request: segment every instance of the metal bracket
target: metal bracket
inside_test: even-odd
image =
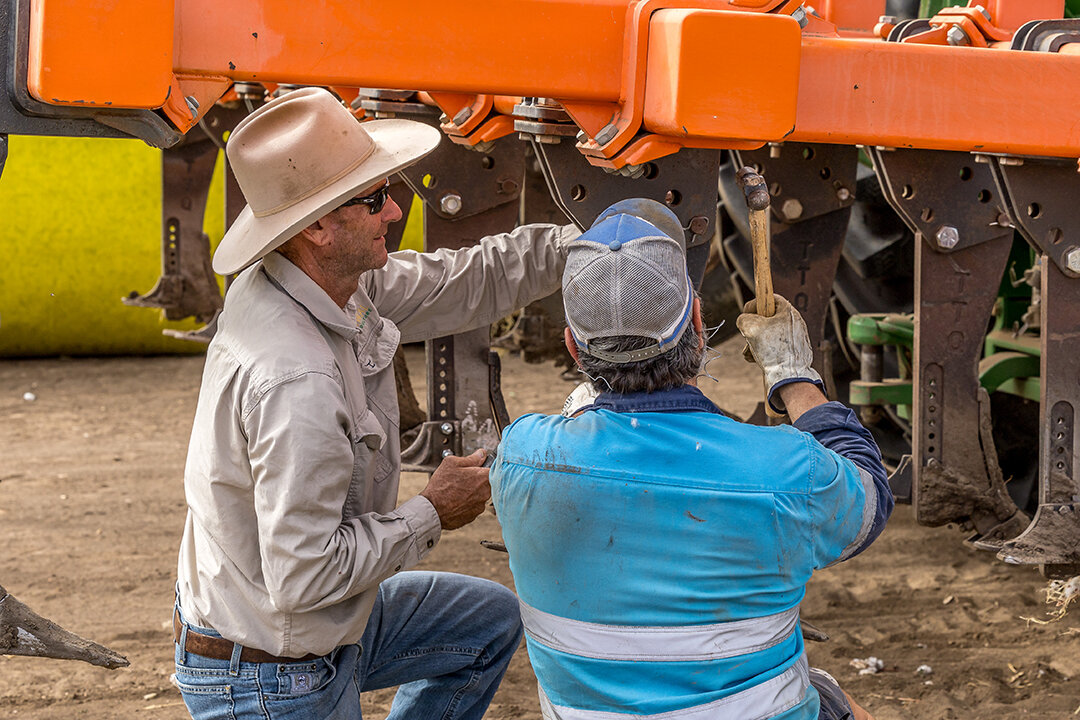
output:
[[[916,312],[913,378],[913,501],[919,523],[929,525],[971,521],[987,543],[999,543],[1021,532],[1026,519],[1005,492],[989,426],[988,399],[975,371],[982,352],[983,340],[1012,245],[1013,233],[1000,198],[995,195],[991,171],[968,154],[926,150],[868,148],[886,198],[909,226],[926,241],[916,243]]]
[[[1080,41],[1080,19],[1055,19],[1051,20],[1033,20],[1024,24],[1014,33],[1010,49],[1025,51],[1057,52],[1062,44]]]
[[[481,237],[510,229],[516,224],[525,165],[524,145],[512,138],[495,141],[487,153],[446,142],[425,159],[401,173],[407,183],[424,201],[425,250],[473,246]],[[401,455],[404,470],[433,472],[447,454],[468,454],[481,447],[493,449],[499,441],[497,426],[505,412],[500,393],[494,387],[500,375],[492,370],[490,355],[490,330],[487,326],[457,335],[427,341],[428,421],[423,424],[415,441]]]
[[[183,136],[160,116],[149,110],[95,110],[47,105],[32,98],[26,88],[27,66],[27,50],[29,38],[30,0],[9,1],[0,4],[0,60],[4,69],[0,76],[0,133],[83,137],[140,138],[152,146],[162,148],[176,144]]]
[[[859,152],[854,147],[798,143],[776,144],[759,150],[735,152],[737,166],[749,165],[762,174],[769,188],[775,223],[770,249],[774,291],[788,299],[803,314],[815,354],[815,367],[825,379],[830,393],[834,392],[832,374],[829,367],[832,349],[825,342],[825,332],[830,299],[851,216]],[[740,202],[731,202],[730,177],[722,175],[721,192],[727,209],[737,223],[745,222],[746,213]],[[731,248],[733,261],[748,268],[752,267],[749,253]]]
[[[218,145],[204,139],[186,143],[162,151],[162,275],[153,289],[141,296],[134,292],[122,301],[129,306],[160,308],[168,320],[179,320],[193,315],[202,322],[208,322],[222,306],[222,297],[210,264],[209,238],[202,230],[210,183],[218,155]]]
[[[1047,256],[1068,278],[1080,278],[1080,216],[1076,214],[1075,204],[1080,195],[1080,174],[1074,161],[1052,158],[1035,158],[988,155],[979,155],[977,161],[986,162],[995,183],[995,187],[1002,199],[1009,221],[1035,249]]]
[[[684,149],[676,155],[666,156],[639,166],[629,175],[611,173],[587,163],[571,143],[548,144],[533,141],[532,145],[548,183],[551,195],[562,211],[581,229],[586,229],[601,212],[616,201],[632,197],[650,198],[668,206],[678,217],[686,235],[688,272],[696,288],[700,285],[708,255],[708,248],[716,229],[716,183],[719,171],[720,153],[715,150]]]

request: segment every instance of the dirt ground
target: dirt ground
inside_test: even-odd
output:
[[[185,510],[181,478],[202,366],[201,357],[0,361],[0,584],[40,613],[127,656],[132,666],[112,672],[76,662],[0,656],[0,718],[177,719],[188,717],[178,694],[169,683],[172,664],[170,623],[177,546]],[[1006,566],[962,544],[958,530],[918,528],[908,507],[899,507],[882,537],[861,557],[816,575],[809,588],[802,615],[831,636],[831,641],[808,646],[810,662],[829,671],[879,719],[978,720],[1021,718],[1072,719],[1080,710],[1080,615],[1042,626],[1022,618],[1046,618],[1042,578],[1032,569]],[[467,528],[447,534],[422,567],[469,573],[512,584],[505,556],[482,548],[478,541],[500,537],[495,518],[488,514]],[[526,365],[512,357],[504,360],[504,385],[510,414],[557,411],[570,388],[551,366]],[[726,410],[746,416],[758,399],[760,376],[740,359],[738,343],[729,340],[710,369],[722,382],[703,381],[703,389]],[[535,682],[522,646],[487,716],[491,718],[539,719]],[[384,717],[392,692],[383,690],[367,699],[366,716]],[[884,663],[881,673],[860,676],[849,662],[874,656]],[[402,481],[403,498],[423,487],[425,476],[408,474]],[[410,350],[413,379],[423,379],[422,352]]]

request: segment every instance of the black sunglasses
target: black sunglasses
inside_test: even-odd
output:
[[[376,191],[368,195],[352,198],[342,203],[339,207],[345,207],[362,204],[368,206],[370,214],[375,215],[380,213],[384,206],[389,196],[389,178],[385,183]]]

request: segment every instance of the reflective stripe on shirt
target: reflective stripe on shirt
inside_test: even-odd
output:
[[[806,656],[802,655],[788,670],[777,676],[745,690],[709,703],[663,713],[646,715],[584,710],[556,705],[551,702],[541,687],[539,691],[540,706],[544,720],[764,720],[775,716],[799,704],[804,698],[809,685],[808,664]]]
[[[520,600],[522,621],[531,639],[555,650],[582,657],[606,660],[677,662],[728,658],[773,647],[791,635],[798,623],[799,611],[797,606],[781,613],[762,617],[717,624],[678,626],[619,626],[571,620],[541,611]]]
[[[854,554],[857,549],[861,547],[866,540],[873,526],[875,518],[875,512],[878,506],[878,491],[873,476],[861,467],[855,466],[857,470],[865,492],[865,498],[862,515],[862,524],[859,532],[855,539],[845,548],[840,557],[830,565],[846,560]]]

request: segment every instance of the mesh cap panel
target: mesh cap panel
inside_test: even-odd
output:
[[[634,360],[659,354],[675,344],[688,324],[692,300],[682,245],[650,223],[632,215],[621,214],[604,217],[571,245],[563,277],[563,290],[567,321],[575,338],[582,350],[600,356],[587,346],[593,339],[616,336],[638,336],[652,339],[658,344],[643,352],[635,352]],[[670,213],[668,209],[656,203],[664,211]]]

